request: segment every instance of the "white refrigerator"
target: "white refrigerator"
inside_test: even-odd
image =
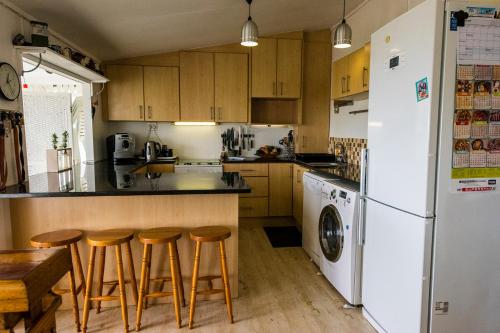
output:
[[[478,130],[465,116],[465,125],[456,121],[457,64],[462,64],[460,75],[471,75],[472,88],[482,78],[475,71],[497,70],[494,64],[500,65],[500,19],[489,18],[493,9],[500,12],[500,1],[480,1],[480,5],[469,1],[427,0],[372,34],[371,41],[370,86],[368,126],[368,148],[362,157],[361,203],[360,208],[361,226],[358,240],[363,246],[362,298],[364,315],[379,332],[500,332],[500,190],[496,185],[500,180],[499,168],[495,163],[494,151],[454,151],[457,136],[469,143],[495,142],[494,123],[487,123],[490,129]],[[490,91],[490,105],[484,104],[485,98],[471,97],[471,105],[459,105],[472,117],[476,107],[492,115],[493,96]],[[472,37],[470,49],[463,40],[478,25],[478,32],[490,31],[494,37]],[[471,15],[467,21],[455,13],[461,10]],[[475,39],[479,39],[486,44],[474,45]],[[490,75],[491,86],[497,84]]]

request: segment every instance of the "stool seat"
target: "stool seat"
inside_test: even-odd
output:
[[[166,243],[178,240],[182,237],[182,228],[164,227],[159,228],[148,229],[139,233],[138,237],[140,241],[144,244],[159,244]]]
[[[228,227],[218,226],[204,226],[206,227],[201,227],[190,230],[190,238],[195,241],[200,242],[215,242],[225,240],[231,236],[231,232]]]
[[[66,230],[61,230],[50,232],[45,233],[37,235],[31,238],[31,246],[38,248],[47,248],[70,245],[77,242],[82,239],[83,233],[79,230],[70,229]]]
[[[109,229],[95,232],[91,232],[87,237],[87,241],[89,245],[94,246],[108,246],[119,245],[123,243],[127,242],[133,239],[134,235],[134,230],[130,229]]]

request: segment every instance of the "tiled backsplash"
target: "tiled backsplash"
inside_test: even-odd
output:
[[[351,138],[344,138],[330,137],[329,146],[329,153],[334,153],[335,149],[335,145],[338,143],[342,143],[344,146],[346,151],[347,159],[348,164],[356,165],[360,165],[360,156],[362,148],[367,148],[367,139]]]

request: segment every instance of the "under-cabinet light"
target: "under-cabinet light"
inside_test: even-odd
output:
[[[217,124],[214,122],[174,122],[174,125],[179,126],[214,126]]]

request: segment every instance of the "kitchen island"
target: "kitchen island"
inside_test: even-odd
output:
[[[194,251],[193,243],[189,237],[189,229],[201,226],[221,225],[230,228],[232,235],[226,242],[230,280],[233,296],[238,296],[238,193],[249,193],[250,189],[237,173],[206,173],[196,174],[154,173],[139,174],[135,172],[141,164],[115,165],[103,162],[92,165],[83,165],[61,173],[47,173],[30,176],[26,184],[8,187],[5,192],[0,193],[0,199],[10,200],[10,212],[14,248],[28,248],[30,238],[36,234],[63,229],[78,229],[85,232],[116,228],[131,228],[138,231],[145,229],[164,226],[171,227],[180,227],[185,230],[182,238],[178,242],[179,253],[185,289],[189,291],[189,287]],[[200,274],[220,275],[218,252],[210,246],[204,246],[201,259]],[[164,276],[167,272],[167,250],[158,245],[153,251],[152,276]],[[141,268],[142,246],[135,238],[132,243],[132,249],[136,272]],[[114,260],[111,253],[107,253],[106,280],[116,279]],[[83,264],[88,261],[88,246],[84,240],[80,245]]]

